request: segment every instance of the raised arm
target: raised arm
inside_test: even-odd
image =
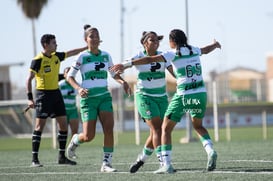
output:
[[[221,44],[217,41],[214,39],[213,43],[202,48],[201,49],[201,53],[203,54],[207,54],[211,52],[217,48],[220,48],[221,50]]]

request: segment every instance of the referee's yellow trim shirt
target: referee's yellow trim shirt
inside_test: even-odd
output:
[[[36,87],[37,90],[55,90],[59,88],[58,83],[58,78],[61,60],[62,62],[66,57],[66,53],[64,52],[54,52],[56,53],[52,53],[51,57],[46,56],[42,53],[38,54],[31,63],[30,70],[31,71],[35,73]]]

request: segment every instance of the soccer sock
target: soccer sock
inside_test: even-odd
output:
[[[79,140],[79,134],[74,134],[77,135],[73,137],[75,138],[71,141],[76,145],[79,145],[83,143],[83,142]]]
[[[111,166],[112,162],[112,156],[114,148],[112,147],[103,147],[103,153],[104,151],[103,160],[103,164],[110,164]]]
[[[163,166],[163,161],[162,157],[161,146],[157,146],[156,151],[156,155],[160,163],[160,166]]]
[[[212,150],[213,152],[213,144],[209,135],[207,134],[203,135],[200,137],[200,140],[207,154],[209,154]]]
[[[58,133],[59,149],[59,154],[61,157],[65,157],[65,150],[67,139],[67,131],[59,131]]]
[[[172,149],[172,145],[162,145],[161,148],[162,155],[163,165],[167,165],[165,166],[171,165],[171,159]]]
[[[41,134],[43,134],[39,131],[35,131],[34,129],[32,136],[32,157],[33,161],[37,161],[38,159],[38,155],[40,144],[41,138]]]
[[[142,151],[142,153],[139,158],[139,160],[143,161],[144,163],[148,157],[152,154],[154,150],[145,146]]]

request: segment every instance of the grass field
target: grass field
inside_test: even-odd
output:
[[[177,171],[175,174],[171,174],[157,175],[152,173],[159,166],[154,154],[150,158],[138,172],[132,175],[128,171],[130,164],[135,161],[138,154],[142,149],[144,141],[148,133],[143,131],[141,134],[141,145],[138,146],[134,144],[134,132],[118,134],[118,144],[116,145],[113,160],[113,166],[119,171],[115,173],[100,173],[99,170],[101,165],[102,155],[102,135],[98,134],[93,142],[84,144],[78,148],[77,153],[79,157],[77,160],[78,164],[75,166],[60,166],[56,164],[57,150],[51,148],[52,140],[49,138],[43,138],[40,151],[40,160],[44,167],[38,168],[30,168],[31,158],[31,142],[30,138],[19,139],[17,138],[0,138],[0,180],[3,181],[21,180],[26,181],[35,180],[40,181],[47,180],[99,180],[106,181],[113,180],[120,181],[139,180],[143,181],[156,180],[186,180],[202,181],[221,180],[241,181],[246,180],[273,180],[273,127],[268,128],[268,136],[267,140],[262,140],[262,128],[253,127],[249,128],[233,128],[231,134],[231,142],[225,141],[225,130],[220,130],[220,141],[213,145],[218,153],[218,159],[216,171],[210,172],[204,172],[206,164],[206,154],[199,141],[194,141],[187,144],[180,144],[179,139],[185,135],[185,130],[175,130],[173,133],[173,165]],[[213,138],[213,129],[209,131]]]

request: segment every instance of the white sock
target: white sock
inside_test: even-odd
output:
[[[73,140],[72,140],[74,144],[79,145],[80,143],[79,139],[79,135],[77,134],[76,133]]]
[[[162,153],[163,165],[164,165],[168,166],[171,165],[171,157],[172,151],[170,150],[168,151],[162,151]]]
[[[202,143],[205,150],[207,154],[208,154],[213,151],[213,144],[211,140],[204,140]]]
[[[160,166],[163,166],[164,165],[163,162],[162,154],[160,153],[158,153],[156,154],[158,159],[160,163]]]
[[[104,152],[103,159],[103,163],[104,165],[109,164],[111,165],[112,163],[112,153],[106,152]]]
[[[153,153],[154,149],[149,148],[145,147],[144,146],[142,153],[139,157],[138,159],[144,162],[146,161],[149,156]]]

